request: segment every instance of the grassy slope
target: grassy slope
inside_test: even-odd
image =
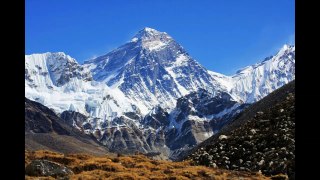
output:
[[[234,179],[252,179],[259,180],[270,179],[258,173],[254,173],[231,171],[200,166],[192,166],[189,161],[181,162],[173,162],[161,160],[156,160],[150,159],[142,155],[127,156],[113,157],[105,155],[106,156],[93,156],[85,154],[70,154],[66,155],[54,152],[41,150],[32,152],[28,151],[25,152],[25,166],[35,159],[44,159],[63,164],[71,169],[75,174],[69,177],[72,179],[160,179]],[[43,178],[26,176],[26,179],[54,179],[50,177],[41,177]]]

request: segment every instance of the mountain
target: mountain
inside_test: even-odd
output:
[[[242,102],[251,103],[255,102],[261,99],[276,89],[282,86],[295,79],[295,46],[285,44],[278,52],[276,55],[265,58],[262,62],[246,67],[238,71],[235,75],[231,76],[225,76],[221,74],[210,71],[208,72],[223,85],[228,89],[228,92]]]
[[[108,150],[104,147],[94,138],[89,136],[67,124],[53,112],[53,111],[37,102],[32,101],[26,98],[25,99],[25,148],[28,150],[36,150],[43,149],[52,150],[57,152],[68,153],[87,153],[95,155],[102,155],[108,153]]]
[[[264,98],[250,106],[231,122],[223,127],[220,132],[214,135],[200,144],[190,152],[186,159],[190,159],[196,164],[223,168],[233,170],[260,171],[264,174],[269,176],[281,173],[288,175],[290,179],[294,179],[295,169],[295,80],[268,95]]]
[[[284,45],[276,55],[267,58],[263,61],[254,65],[245,68],[237,72],[237,74],[232,77],[235,84],[234,88],[231,90],[231,94],[234,94],[240,97],[244,101],[248,103],[252,103],[264,97],[273,91],[295,79],[295,46]]]
[[[71,57],[63,53],[59,52],[60,53],[50,53],[26,55],[25,58],[25,96],[30,99],[38,102],[52,109],[57,113],[61,113],[66,110],[70,110],[79,112],[87,116],[96,117],[103,119],[109,118],[112,114],[113,111],[118,113],[136,111],[135,105],[134,105],[127,100],[122,92],[116,89],[110,89],[107,85],[92,80],[92,75],[89,69],[84,68],[84,66],[80,65]]]
[[[85,62],[85,66],[91,70],[94,80],[106,83],[109,87],[118,88],[131,100],[135,102],[144,115],[155,106],[160,104],[164,108],[169,108],[174,107],[177,98],[202,88],[214,93],[220,90],[220,86],[210,75],[205,68],[197,62],[171,37],[167,33],[158,31],[150,28],[144,28],[135,35],[132,40],[107,54]]]
[[[295,47],[286,45],[276,55],[266,59],[262,62],[245,68],[231,76],[227,76],[207,70],[194,59],[170,36],[166,33],[149,28],[145,28],[140,31],[128,42],[105,55],[89,60],[81,65],[69,56],[61,52],[55,53],[34,54],[25,56],[25,96],[46,106],[52,110],[68,124],[73,126],[79,130],[93,136],[111,151],[129,153],[139,151],[144,153],[151,152],[160,152],[165,157],[176,159],[185,151],[190,149],[219,131],[250,104],[262,98],[274,90],[289,82],[295,78]]]
[[[185,151],[191,149],[199,143],[203,141],[219,131],[220,128],[226,123],[238,114],[241,110],[247,106],[247,104],[241,104],[233,100],[230,95],[224,92],[214,95],[203,89],[201,89],[196,92],[191,93],[178,99],[176,106],[171,112],[169,116],[170,124],[165,129],[167,136],[167,143],[171,151],[170,159],[174,160],[178,159]]]
[[[89,71],[85,71],[76,61],[76,60],[67,55],[62,52],[56,53],[48,53],[40,54],[26,55],[25,74],[26,80],[30,86],[38,88],[47,88],[51,89],[55,86],[59,87],[69,82],[72,78],[81,79],[85,81],[89,81],[92,79],[91,75]],[[39,78],[33,78],[34,76]]]

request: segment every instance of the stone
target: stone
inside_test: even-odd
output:
[[[228,139],[229,138],[225,135],[220,135],[219,137],[219,141],[220,140]]]
[[[254,129],[252,129],[250,130],[251,134],[256,134],[256,130]]]
[[[67,176],[73,174],[73,172],[68,168],[63,165],[53,162],[46,160],[35,160],[26,166],[25,170],[25,174],[31,176],[43,176],[62,177]]]
[[[263,159],[257,163],[259,164],[257,165],[262,166],[264,164],[264,160]]]

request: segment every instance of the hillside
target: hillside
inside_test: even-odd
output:
[[[30,150],[35,150],[44,149],[51,150],[64,153],[78,153],[82,152],[90,154],[100,155],[103,154],[108,153],[107,149],[99,144],[95,139],[81,132],[77,129],[68,125],[51,110],[48,108],[38,103],[25,98],[25,149]]]
[[[288,175],[290,179],[294,179],[295,171],[295,81],[293,81],[277,90],[256,103],[252,105],[242,112],[234,121],[227,125],[218,133],[197,146],[189,155],[186,159],[191,160],[195,164],[216,167],[233,170],[244,170],[250,172],[256,172],[260,171],[267,176],[282,173]]]
[[[251,179],[258,180],[265,180],[270,179],[258,173],[241,172],[224,170],[202,166],[193,166],[188,162],[172,162],[161,160],[153,160],[142,155],[126,156],[113,157],[107,156],[93,156],[85,154],[66,154],[68,155],[47,151],[37,151],[33,152],[27,151],[25,152],[26,180],[36,179],[56,179],[56,178],[76,180],[85,179],[106,179],[117,180],[124,179],[128,180],[141,179],[173,180],[176,179],[182,180],[193,179],[240,179],[247,180]],[[37,167],[33,165],[38,163],[42,163],[43,167]],[[44,175],[48,175],[49,173],[51,176],[44,177]],[[52,167],[52,169],[46,168],[46,166]]]

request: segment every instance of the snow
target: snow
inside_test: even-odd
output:
[[[174,63],[175,66],[184,66],[188,65],[188,61],[189,59],[186,55],[182,54],[179,54]]]
[[[230,91],[233,87],[233,82],[231,77],[227,76],[224,75],[219,73],[208,70],[208,73],[222,86],[229,92],[230,92]]]
[[[89,115],[93,117],[103,118],[106,115],[110,115],[114,112],[118,112],[120,116],[124,112],[132,111],[133,113],[132,104],[129,100],[125,98],[124,94],[118,89],[110,89],[104,82],[97,82],[93,83],[89,81],[85,81],[76,77],[70,79],[69,82],[61,86],[56,86],[52,81],[57,75],[52,73],[52,76],[43,76],[38,73],[34,74],[30,74],[30,78],[34,81],[31,83],[25,80],[25,96],[30,99],[39,102],[48,107],[54,109],[55,112],[60,113],[66,110],[75,110],[85,115]],[[39,54],[28,56],[26,56],[26,67],[28,71],[37,69],[41,69],[41,71],[49,71],[47,62],[52,60],[52,56],[66,58],[66,60],[62,59],[62,61],[70,60],[70,57],[60,53],[51,55],[48,53],[43,54]],[[103,100],[108,94],[111,100]],[[52,89],[48,88],[47,84],[53,87]],[[36,85],[38,87],[33,87],[32,85]]]
[[[143,45],[143,47],[151,51],[153,51],[160,50],[166,46],[166,43],[165,43],[161,41],[151,41],[149,42],[145,42]]]
[[[148,32],[155,33],[153,32],[158,32],[158,31],[154,29],[149,27],[145,27],[144,30]]]
[[[177,78],[175,73],[172,71],[172,67],[168,67],[170,68],[166,68],[166,70],[173,79],[174,82],[177,86],[178,91],[181,93],[181,96],[184,96],[190,93],[188,90],[187,90],[182,86],[181,86],[179,82],[177,82],[176,78]]]
[[[133,42],[137,42],[139,40],[137,39],[139,38],[135,37],[130,41]]]
[[[294,56],[295,52],[295,46],[284,45],[275,56],[273,56],[259,63],[241,69],[234,75],[230,76],[226,76],[212,71],[208,71],[211,76],[236,100],[239,102],[253,103],[261,99],[273,91],[279,88],[285,84],[295,79],[295,60]]]

